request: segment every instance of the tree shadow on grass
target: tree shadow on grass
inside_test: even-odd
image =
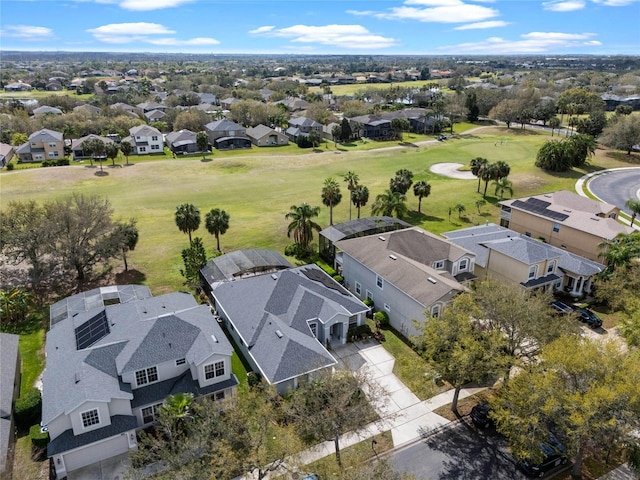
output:
[[[117,284],[123,285],[130,284],[142,284],[146,279],[146,275],[138,270],[134,269],[128,269],[130,270],[120,272],[115,275],[115,279]]]
[[[200,160],[203,163],[208,163],[214,160],[213,159],[213,158],[204,158]]]
[[[410,142],[404,141],[400,142],[399,141],[398,145],[406,147],[409,147],[418,148],[418,145],[415,144]]]
[[[626,163],[633,164],[637,165],[640,164],[640,154],[636,153],[632,153],[631,155],[627,155],[626,152],[614,151],[608,151],[605,155],[606,157]]]
[[[109,175],[109,172],[107,172],[102,170],[100,171],[95,172],[94,176],[104,177]]]
[[[444,218],[427,215],[422,212],[413,211],[409,211],[405,219],[405,220],[414,225],[425,222],[443,222]]]

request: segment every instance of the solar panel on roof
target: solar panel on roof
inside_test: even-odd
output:
[[[78,351],[89,347],[110,333],[106,312],[104,310],[75,329],[76,344]]]
[[[541,207],[545,209],[549,207],[551,203],[540,199],[534,198],[528,198],[527,203]]]
[[[516,200],[511,204],[512,208],[517,208],[533,213],[541,215],[554,220],[561,221],[566,220],[569,216],[565,214],[548,209],[547,206],[551,204],[545,201],[529,202],[531,201],[524,202],[520,200]],[[536,199],[528,199],[531,200],[538,200]]]

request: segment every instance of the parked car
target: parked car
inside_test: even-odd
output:
[[[438,141],[443,141],[447,139],[448,138],[444,135],[439,135],[437,138]]]
[[[586,323],[589,327],[593,328],[597,328],[601,327],[603,323],[596,313],[586,308],[579,308],[578,311],[579,318],[581,322]]]
[[[477,404],[473,407],[471,411],[470,416],[474,424],[479,427],[485,429],[490,427],[495,426],[495,422],[489,415],[491,409],[489,404],[485,401]]]
[[[518,463],[520,470],[526,475],[532,477],[537,477],[542,478],[549,472],[567,463],[568,459],[564,455],[566,448],[562,444],[552,437],[551,437],[548,443],[541,444],[541,449],[545,457],[541,463],[537,464],[533,464],[526,460],[523,460]]]
[[[572,307],[560,301],[555,300],[551,302],[550,303],[551,307],[558,312],[558,313],[567,315],[573,312],[574,310]]]

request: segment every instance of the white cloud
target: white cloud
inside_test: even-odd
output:
[[[0,32],[0,36],[16,38],[27,41],[39,41],[48,39],[53,37],[53,30],[47,27],[24,25],[5,25]]]
[[[586,3],[584,0],[553,0],[555,1],[543,2],[543,9],[547,10],[559,12],[564,12],[580,10],[586,7]]]
[[[393,38],[385,37],[373,34],[367,29],[360,25],[337,25],[332,25],[318,26],[298,25],[277,29],[273,27],[262,27],[248,32],[255,34],[269,37],[284,38],[290,39],[292,43],[314,43],[322,45],[334,46],[349,49],[370,49],[385,48],[397,45],[397,41]]]
[[[453,29],[456,30],[464,30],[479,29],[483,29],[503,27],[509,25],[509,22],[501,21],[488,21],[484,22],[478,22],[460,26]]]
[[[623,6],[627,6],[637,2],[640,1],[640,0],[591,0],[595,3],[600,4],[607,6],[618,7]]]
[[[256,29],[252,30],[249,31],[250,34],[261,34],[266,33],[271,31],[276,27],[272,26],[263,26]]]
[[[213,38],[201,37],[183,40],[172,37],[155,37],[158,35],[171,35],[177,33],[163,25],[155,23],[139,22],[135,23],[108,24],[86,31],[93,35],[96,40],[106,43],[115,44],[124,44],[136,42],[145,43],[156,45],[169,45],[173,46],[184,45],[197,46],[212,45],[216,45],[221,42]]]
[[[556,53],[562,50],[574,50],[580,48],[602,46],[601,42],[593,39],[595,33],[583,33],[577,34],[554,32],[532,32],[521,36],[521,40],[509,40],[498,37],[490,37],[483,41],[472,42],[455,45],[441,47],[437,49],[444,52],[459,53],[481,53],[492,52],[492,54],[533,54]]]
[[[498,10],[486,6],[470,4],[460,0],[405,0],[404,5],[397,7],[393,7],[384,12],[377,12],[369,10],[364,11],[350,10],[347,12],[356,15],[367,15],[382,19],[399,20],[415,20],[423,22],[442,23],[468,23],[484,21],[499,15]]]
[[[78,3],[84,3],[93,1],[93,2],[101,4],[115,4],[123,9],[133,11],[147,11],[164,9],[177,7],[195,1],[193,0],[72,0]]]

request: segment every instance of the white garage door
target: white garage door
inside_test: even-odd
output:
[[[69,472],[114,456],[129,451],[127,434],[122,434],[100,443],[88,446],[84,448],[64,455],[64,460],[67,472]]]

